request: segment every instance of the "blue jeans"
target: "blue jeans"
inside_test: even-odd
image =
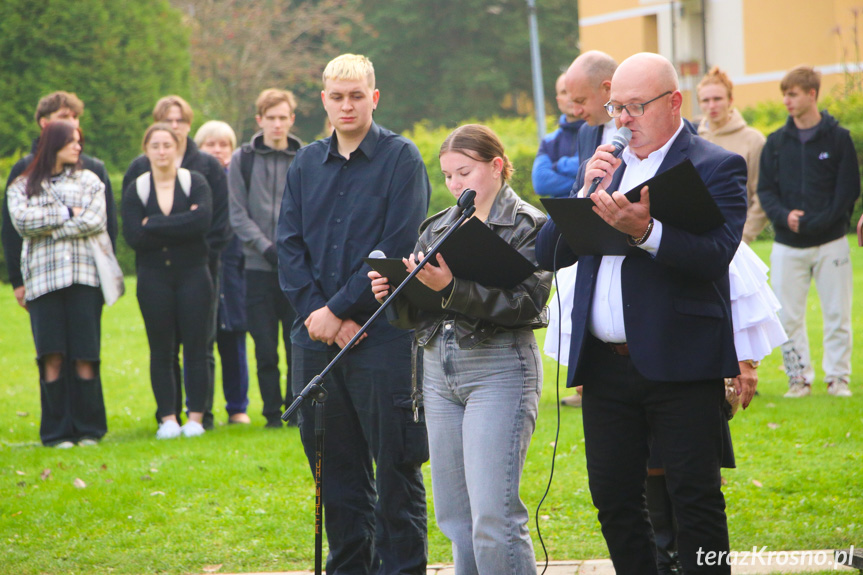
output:
[[[414,422],[411,407],[411,334],[406,332],[396,339],[373,345],[371,337],[354,347],[325,378],[324,386],[328,393],[325,409],[325,427],[323,477],[324,518],[329,552],[326,563],[326,574],[331,575],[425,575],[427,559],[427,512],[421,464],[429,459],[424,421]],[[312,378],[321,372],[339,350],[334,344],[325,352],[294,346],[291,372],[294,395],[298,395]],[[300,409],[299,427],[304,448],[313,474],[315,462],[315,427],[313,402],[305,401]]]
[[[445,322],[424,349],[424,400],[429,441],[435,510],[438,526],[452,542],[456,575],[523,575],[536,572],[535,556],[527,525],[530,514],[519,496],[520,481],[527,451],[535,426],[542,383],[542,368],[538,349],[533,331],[514,331],[498,334],[472,349],[460,349],[451,322]]]

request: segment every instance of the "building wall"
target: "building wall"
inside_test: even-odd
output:
[[[697,65],[697,74],[681,77],[681,87],[684,93],[684,115],[693,118],[699,114],[693,89],[706,69],[703,54],[707,54],[707,66],[717,65],[727,71],[735,84],[735,102],[741,108],[764,101],[781,99],[778,83],[786,71],[800,64],[813,65],[823,73],[822,93],[829,93],[833,87],[843,83],[843,55],[853,69],[863,65],[853,63],[856,58],[852,36],[855,8],[860,11],[859,24],[863,30],[863,2],[859,0],[703,0],[705,39],[701,33],[702,0],[615,0],[578,0],[582,51],[597,49],[607,52],[619,61],[639,51],[658,52],[676,63],[692,62]]]

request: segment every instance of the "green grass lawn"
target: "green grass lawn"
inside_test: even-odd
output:
[[[155,441],[154,401],[148,379],[148,347],[135,296],[135,280],[128,279],[126,296],[103,314],[103,382],[110,432],[99,447],[56,450],[40,447],[38,436],[40,409],[34,353],[27,315],[15,303],[8,285],[0,288],[0,574],[89,573],[198,573],[221,564],[220,572],[246,572],[312,568],[313,483],[295,429],[265,430],[255,378],[250,391],[252,426],[222,426],[200,438],[162,442]],[[724,471],[732,549],[818,549],[863,546],[863,388],[859,374],[852,380],[853,398],[830,398],[819,379],[810,398],[795,400],[782,399],[786,384],[777,351],[759,369],[761,396],[731,423],[739,469]],[[607,554],[587,488],[580,410],[563,407],[554,482],[541,514],[541,529],[552,559],[606,558]],[[545,385],[539,420],[525,469],[522,496],[533,513],[547,484],[556,424],[555,363],[546,359]],[[451,562],[450,546],[429,517],[429,552],[431,562]],[[809,312],[814,363],[821,367],[821,311],[813,292]],[[855,299],[854,335],[863,338],[863,299]],[[863,249],[852,248],[855,270],[863,269]],[[754,247],[766,261],[771,245],[762,242]],[[227,420],[217,388],[217,421]],[[863,373],[859,352],[853,356],[854,374]],[[863,276],[857,270],[854,289],[860,295]],[[539,560],[543,556],[531,521]]]

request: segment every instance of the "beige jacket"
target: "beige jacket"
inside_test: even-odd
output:
[[[761,206],[756,192],[758,183],[761,152],[766,140],[765,136],[756,129],[749,127],[737,109],[733,108],[731,112],[731,117],[725,125],[714,131],[710,130],[707,117],[702,120],[698,128],[698,135],[732,152],[739,154],[745,159],[748,169],[747,191],[748,201],[748,208],[746,220],[743,232],[743,240],[748,244],[754,240],[769,222],[767,217]]]

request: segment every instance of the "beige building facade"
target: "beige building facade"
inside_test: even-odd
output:
[[[699,113],[693,89],[708,68],[716,64],[729,73],[735,86],[735,104],[741,109],[765,100],[780,100],[779,82],[787,70],[801,64],[813,65],[823,74],[822,95],[844,82],[845,70],[858,71],[863,69],[854,45],[855,9],[859,15],[859,24],[863,29],[863,0],[578,0],[581,50],[597,49],[609,53],[619,61],[634,53],[644,51],[657,52],[669,58],[677,67],[684,93],[684,115],[694,119]],[[857,39],[863,41],[863,31]]]

